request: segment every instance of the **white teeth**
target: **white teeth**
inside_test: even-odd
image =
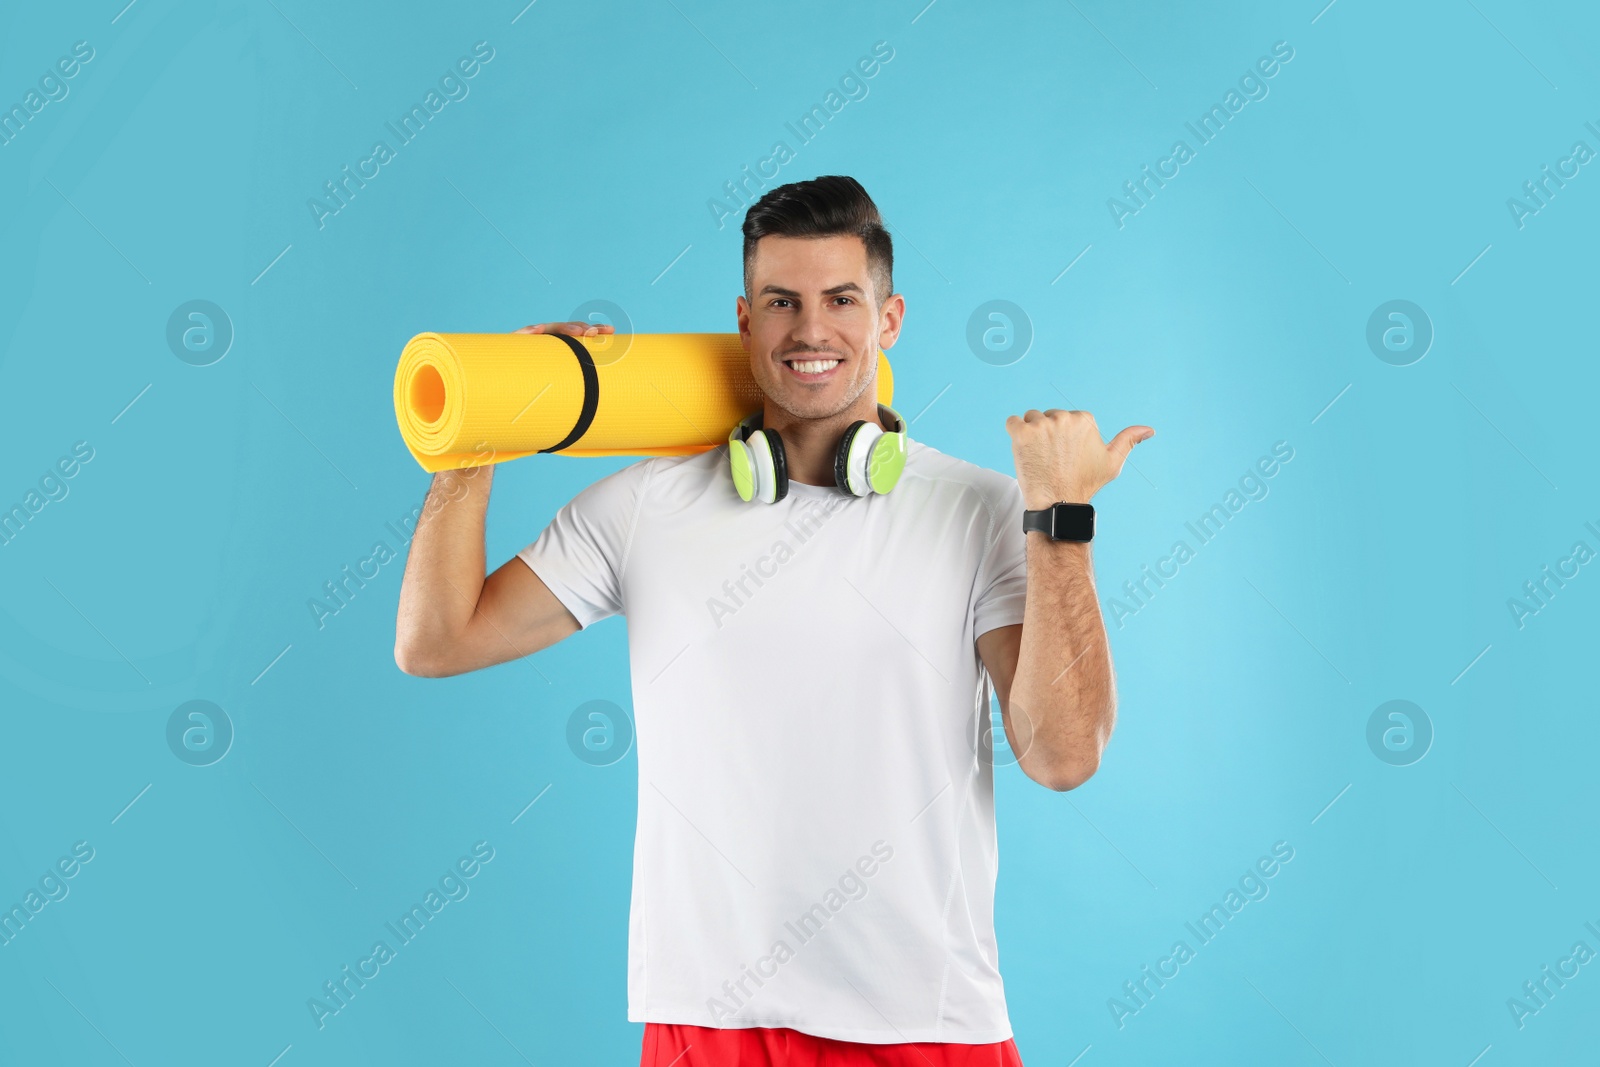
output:
[[[791,366],[797,371],[803,373],[820,373],[830,369],[838,364],[840,360],[828,360],[796,361],[791,362]]]

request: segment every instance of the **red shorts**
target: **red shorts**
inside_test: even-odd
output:
[[[640,1067],[875,1067],[1023,1067],[1013,1040],[984,1044],[925,1042],[886,1044],[859,1043],[812,1036],[787,1028],[761,1028],[723,1029],[689,1025],[646,1022]]]

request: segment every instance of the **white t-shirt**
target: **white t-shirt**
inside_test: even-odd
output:
[[[1016,480],[910,441],[904,474],[890,494],[855,499],[834,488],[795,483],[777,504],[741,501],[732,485],[724,446],[696,456],[644,459],[595,482],[562,507],[535,542],[519,554],[584,627],[618,612],[627,618],[639,781],[629,938],[628,1019],[730,1028],[781,1027],[847,1041],[989,1043],[1011,1038],[992,919],[997,862],[992,765],[978,733],[989,724],[990,684],[973,643],[986,630],[1023,621],[1026,579],[1021,495]]]

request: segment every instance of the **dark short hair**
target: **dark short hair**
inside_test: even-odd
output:
[[[787,184],[770,190],[749,208],[742,223],[745,296],[751,298],[752,268],[757,242],[766,235],[803,238],[848,235],[859,236],[865,245],[868,268],[872,277],[875,300],[879,306],[893,293],[893,251],[891,238],[884,226],[878,208],[859,182],[849,176],[822,176],[814,179]]]

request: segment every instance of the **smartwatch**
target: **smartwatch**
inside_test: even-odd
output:
[[[1053,541],[1089,542],[1093,539],[1095,512],[1093,506],[1086,503],[1057,502],[1046,509],[1036,510],[1025,510],[1023,514],[1023,531],[1041,531]]]

